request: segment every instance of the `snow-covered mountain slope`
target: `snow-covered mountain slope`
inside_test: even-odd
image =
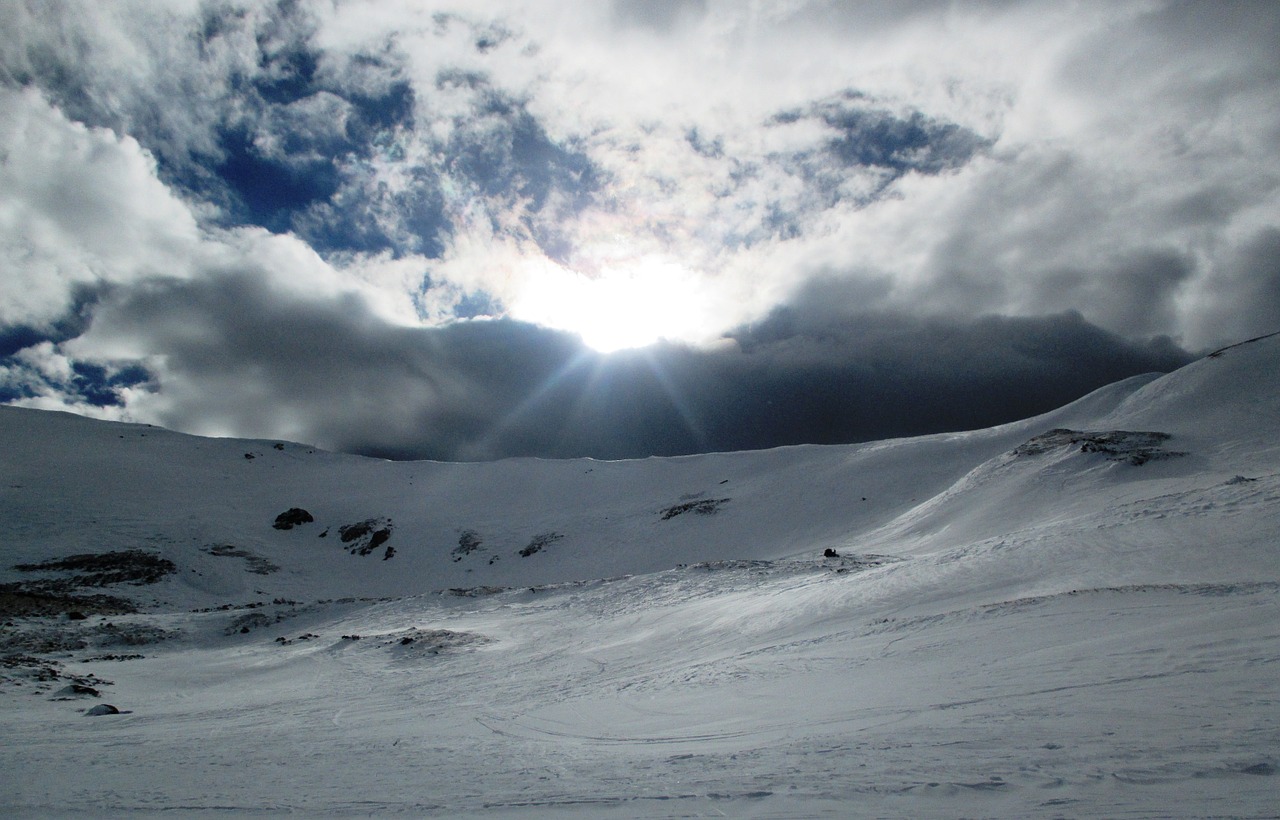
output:
[[[1,602],[5,607],[0,693],[0,812],[23,814],[156,812],[544,816],[1271,816],[1280,794],[1280,631],[1280,335],[1233,347],[1166,376],[1129,379],[1039,418],[981,431],[840,447],[809,447],[624,462],[515,460],[477,464],[389,462],[323,452],[297,443],[196,438],[152,428],[0,406]],[[314,521],[277,530],[277,515],[303,509]],[[86,709],[108,702],[127,713],[86,718]]]
[[[1079,426],[1115,408],[1142,380],[1129,380],[1044,417],[991,430],[845,447],[794,447],[767,451],[616,462],[522,459],[470,464],[386,461],[329,453],[294,443],[196,438],[146,426],[112,424],[61,414],[0,406],[0,466],[7,478],[3,506],[14,564],[77,552],[143,548],[175,562],[180,572],[145,591],[144,599],[197,607],[223,603],[229,594],[252,598],[408,595],[462,586],[539,584],[661,570],[695,561],[798,556],[853,544],[861,534],[888,523],[949,487],[969,470],[1054,426]],[[367,556],[350,555],[338,528],[369,520],[390,528],[390,538]],[[280,566],[278,573],[246,577],[242,563],[209,556],[208,546],[229,545]],[[291,508],[306,509],[316,521],[285,531],[272,527],[277,515]],[[543,550],[520,556],[539,535],[549,536]]]

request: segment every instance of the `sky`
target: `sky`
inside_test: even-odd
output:
[[[1280,4],[1270,3],[820,2],[816,0],[471,0],[457,3],[384,0],[179,0],[99,3],[11,0],[0,9],[0,401],[212,435],[295,440],[379,457],[484,460],[514,456],[622,458],[864,440],[989,426],[1043,412],[1128,375],[1173,369],[1214,348],[1280,329]]]

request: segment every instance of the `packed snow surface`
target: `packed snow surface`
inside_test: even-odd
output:
[[[192,815],[592,817],[1276,816],[1280,789],[1280,336],[1232,347],[1165,376],[1128,379],[1042,417],[987,430],[874,443],[616,462],[519,460],[473,464],[391,462],[330,453],[292,442],[210,439],[41,411],[0,407],[0,606],[0,814],[18,816]]]

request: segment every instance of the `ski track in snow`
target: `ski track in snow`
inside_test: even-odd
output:
[[[396,464],[314,452],[300,445],[194,439],[157,430],[0,408],[7,584],[63,577],[9,568],[80,553],[141,549],[172,559],[178,571],[158,584],[89,589],[138,601],[142,613],[4,618],[4,656],[37,657],[62,679],[41,681],[33,660],[0,667],[0,813],[15,816],[142,816],[841,817],[1271,817],[1280,799],[1280,368],[1280,339],[1260,339],[1166,376],[1118,384],[1048,416],[988,431],[864,445],[623,462],[517,460],[486,465]],[[1165,431],[1184,456],[1134,466],[1063,446],[1016,456],[1017,445],[1054,428]],[[395,557],[353,556],[335,537],[341,524],[390,519]],[[306,506],[318,520],[286,533],[270,528],[276,513]],[[92,681],[101,695],[55,696],[71,677]],[[698,499],[718,500],[703,513],[663,514]],[[122,714],[85,717],[96,703],[114,703]]]

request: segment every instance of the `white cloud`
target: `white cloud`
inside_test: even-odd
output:
[[[19,92],[0,87],[0,255],[6,274],[0,281],[0,322],[41,324],[58,318],[69,305],[76,287],[129,282],[148,276],[181,276],[187,274],[187,259],[198,238],[196,221],[186,206],[156,179],[154,160],[133,138],[72,122],[34,91]]]

